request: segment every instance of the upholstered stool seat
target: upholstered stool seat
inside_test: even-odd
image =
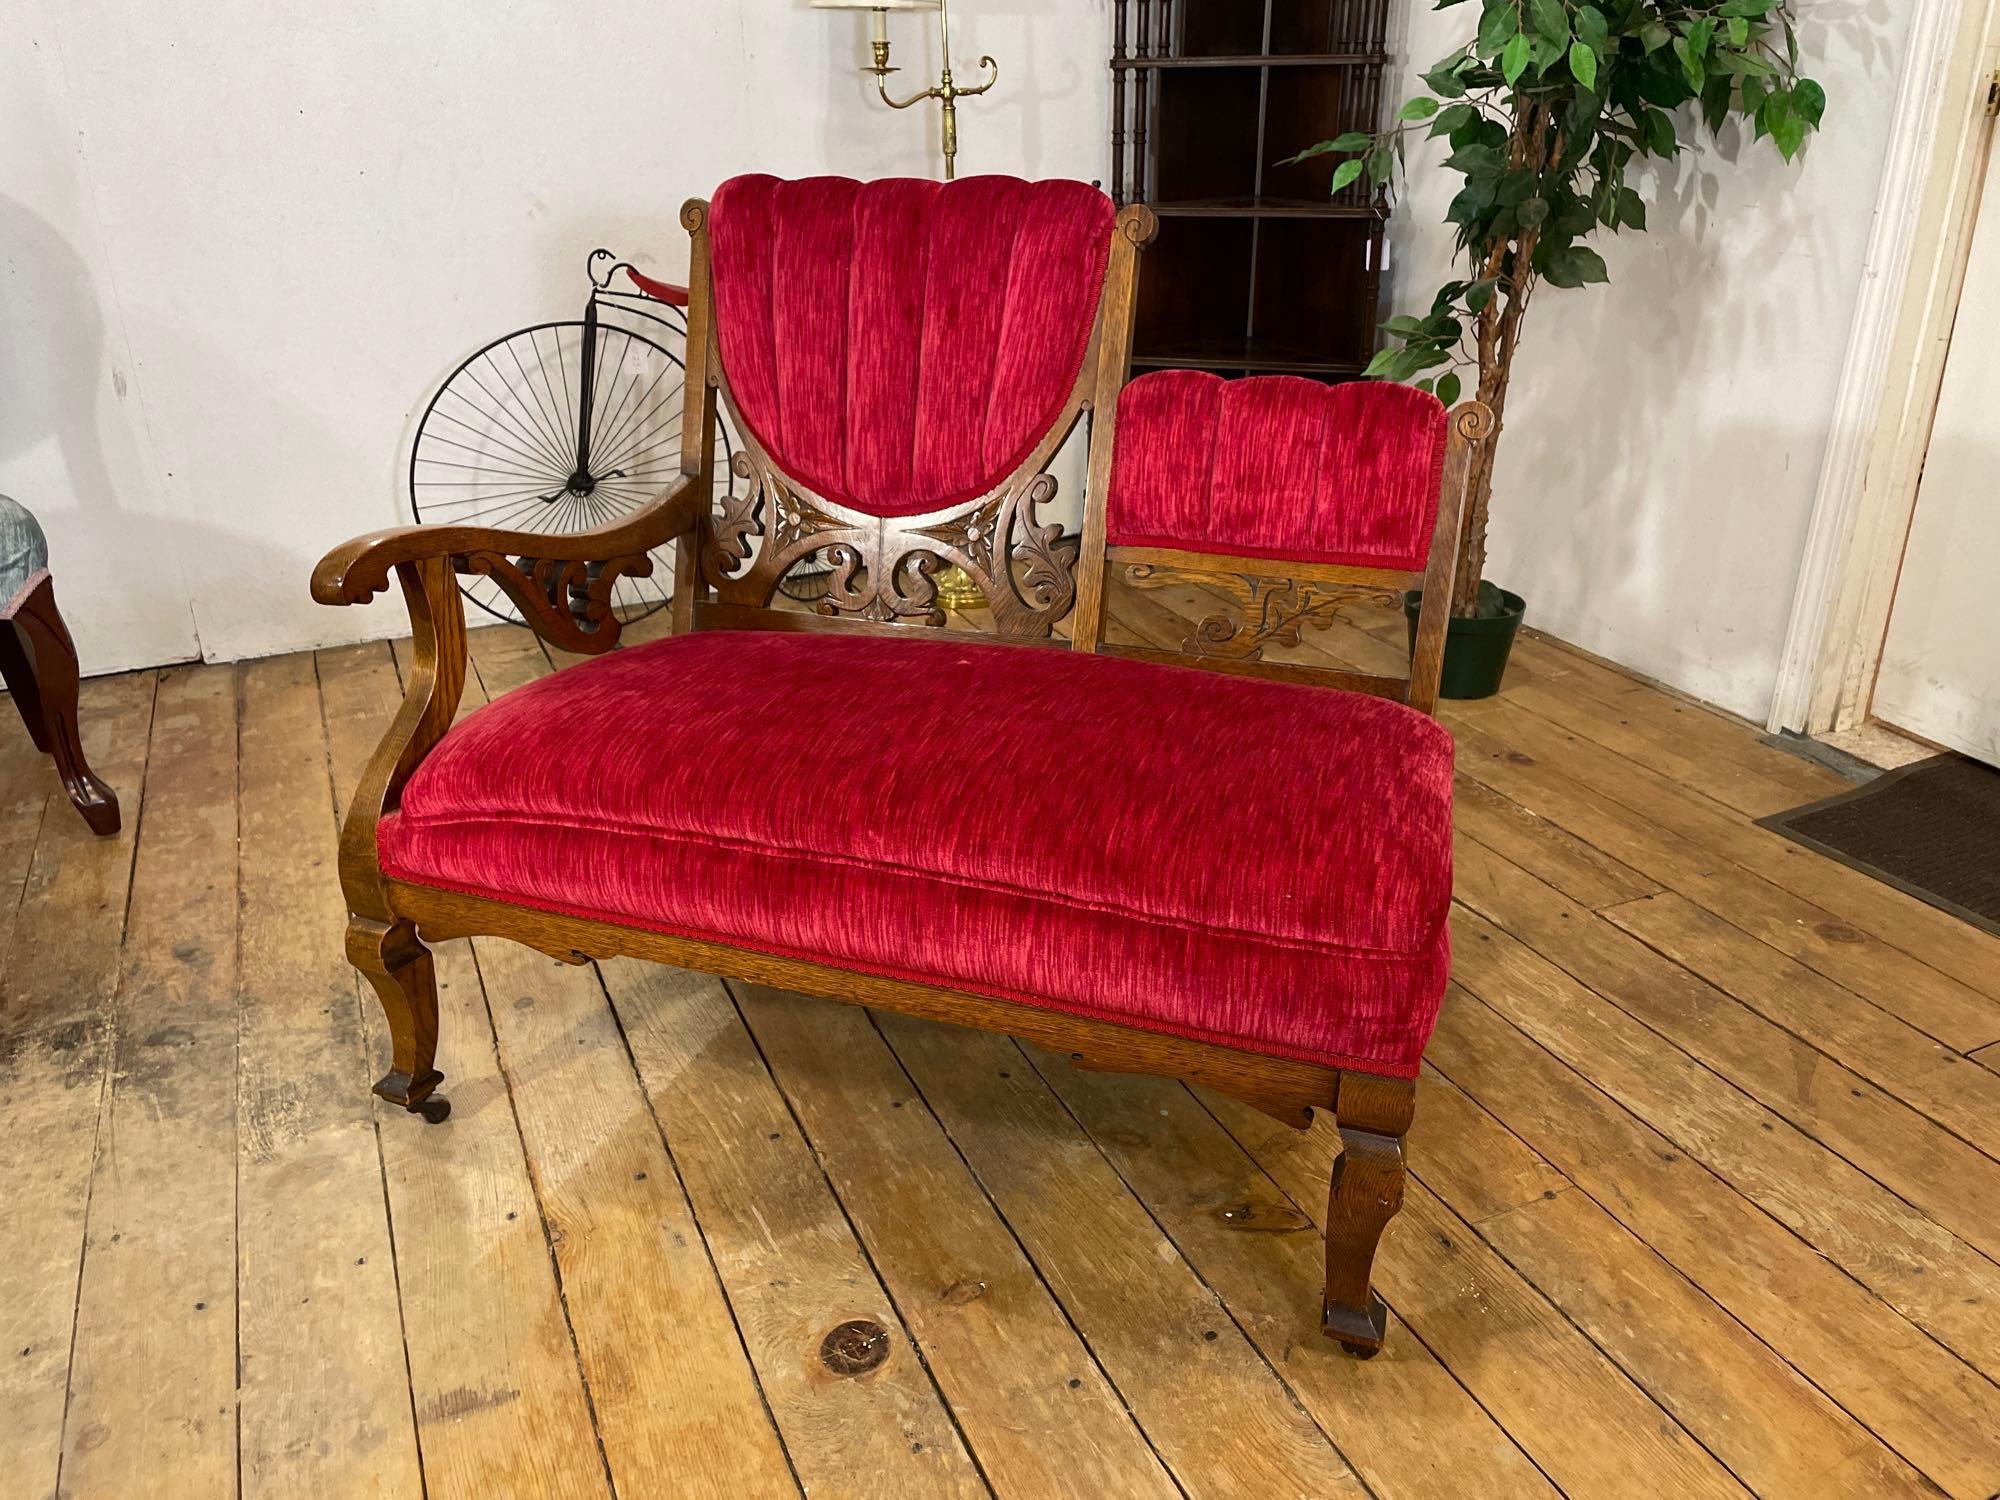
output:
[[[1383,698],[1039,647],[720,631],[665,640],[584,663],[509,694],[456,725],[417,770],[378,833],[383,871],[405,881],[1036,1005],[1289,1058],[1401,1077],[1414,1076],[1447,976],[1452,744],[1434,719]]]
[[[32,580],[49,566],[46,538],[33,515],[24,507],[7,496],[0,495],[0,610],[4,610],[22,596]]]

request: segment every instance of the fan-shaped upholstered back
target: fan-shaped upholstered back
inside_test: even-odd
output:
[[[1102,291],[1114,208],[1105,194],[1082,182],[976,177],[952,182],[742,177],[724,183],[712,200],[709,223],[717,346],[739,419],[784,473],[827,500],[874,517],[902,517],[938,510],[986,494],[1027,458],[1058,418],[1083,366]]]
[[[1148,374],[1130,382],[1121,394],[1107,530],[1110,544],[1374,568],[1420,570],[1427,562],[1437,518],[1447,439],[1446,411],[1434,397],[1413,387],[1372,381],[1329,386],[1298,377],[1267,377],[1230,382],[1204,372],[1174,370]]]

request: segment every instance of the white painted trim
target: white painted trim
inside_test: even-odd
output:
[[[1942,359],[1930,359],[1940,316],[1948,337],[1976,195],[1965,192],[1969,157],[1982,158],[1988,133],[1985,104],[1991,31],[2000,0],[1916,0],[1875,214],[1768,724],[1772,731],[1823,732],[1859,718],[1873,674],[1915,488],[1915,475],[1882,463],[1907,443],[1913,414],[1926,437]]]

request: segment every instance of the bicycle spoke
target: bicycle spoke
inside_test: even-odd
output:
[[[532,378],[527,371],[518,351],[518,340],[510,340],[505,346],[520,373],[522,384],[534,402],[537,411],[547,418],[547,430],[553,435],[557,434],[559,425],[554,412],[552,400],[549,408],[544,407],[540,393],[536,389]],[[544,371],[544,384],[547,378]]]
[[[544,458],[559,470],[565,467],[559,454],[550,449],[542,436],[529,430],[506,410],[506,404],[489,389],[475,370],[468,369],[465,374],[495,406],[490,415],[496,420],[504,420],[508,430],[539,451]],[[491,363],[489,355],[486,362]]]
[[[532,466],[544,465],[544,458],[503,440],[490,431],[482,431],[440,406],[435,406],[431,416],[449,422],[471,436],[481,438],[509,455]],[[439,443],[476,453],[486,451],[426,430],[419,443]],[[458,392],[449,390],[440,394],[449,394],[470,408],[470,403]]]
[[[603,447],[614,448],[625,442],[641,419],[641,414],[662,381],[670,374],[677,372],[681,367],[670,363],[664,366],[646,391],[633,406],[631,416],[607,437]],[[679,381],[662,404],[651,409],[655,412],[665,409],[670,404],[677,408],[681,404],[675,399],[684,389],[684,381]]]
[[[525,424],[531,426],[539,433],[554,455],[557,462],[561,464],[563,447],[561,436],[555,433],[540,419],[541,413],[538,399],[535,407],[532,411],[517,387],[511,384],[489,349],[485,361],[520,414]],[[525,370],[511,342],[505,346],[521,374],[523,383],[527,383]]]

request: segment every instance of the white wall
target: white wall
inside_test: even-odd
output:
[[[227,660],[406,629],[399,602],[339,611],[312,605],[305,581],[324,548],[352,534],[408,519],[401,483],[411,426],[437,380],[489,336],[578,307],[586,255],[601,244],[668,274],[686,268],[678,204],[737,172],[935,173],[935,110],[893,114],[863,91],[864,15],[810,10],[805,0],[672,0],[649,7],[595,0],[460,0],[445,4],[322,5],[299,0],[15,0],[20,19],[0,57],[0,333],[0,487],[36,509],[50,532],[61,598],[91,672],[201,655]],[[1101,177],[1106,153],[1102,80],[1109,25],[1106,0],[984,0],[954,28],[963,74],[982,49],[1001,59],[1000,88],[962,106],[961,170]],[[935,49],[934,23],[896,18],[897,85],[917,80]]]
[[[332,541],[407,516],[399,481],[414,416],[441,375],[490,335],[574,307],[586,253],[601,243],[669,274],[686,265],[674,210],[734,172],[935,173],[935,111],[891,114],[863,86],[865,18],[789,0],[486,0],[420,5],[323,6],[296,0],[15,0],[28,14],[0,64],[0,223],[7,272],[0,374],[0,487],[35,506],[52,531],[62,595],[91,670],[193,655],[224,659],[399,631],[400,604],[327,611],[305,597],[309,566]],[[1831,96],[1825,131],[1790,170],[1761,142],[1682,161],[1646,187],[1653,232],[1608,243],[1611,287],[1543,294],[1531,316],[1499,471],[1491,574],[1529,596],[1534,624],[1755,718],[1768,704],[1867,234],[1906,21],[1891,0],[1818,0],[1802,7],[1809,64]],[[1101,177],[1106,171],[1108,0],[961,0],[953,48],[966,75],[981,50],[1000,58],[1000,87],[963,107],[962,170]],[[1393,229],[1390,306],[1427,298],[1448,267],[1444,176],[1421,174]],[[1469,14],[1410,3],[1413,64],[1435,61]],[[916,83],[935,27],[896,17],[897,87]]]
[[[1609,287],[1540,290],[1528,316],[1497,470],[1488,576],[1528,598],[1530,624],[1761,722],[1770,706],[1878,187],[1909,17],[1893,0],[1800,4],[1804,70],[1824,83],[1830,100],[1822,132],[1788,168],[1770,145],[1726,127],[1725,140],[1635,183],[1649,204],[1649,232],[1598,237],[1612,275]],[[1394,218],[1387,311],[1426,310],[1437,286],[1452,276],[1450,239],[1440,225],[1457,177],[1427,172],[1413,155],[1414,190]],[[1428,68],[1461,39],[1469,10],[1411,8],[1405,72]]]

